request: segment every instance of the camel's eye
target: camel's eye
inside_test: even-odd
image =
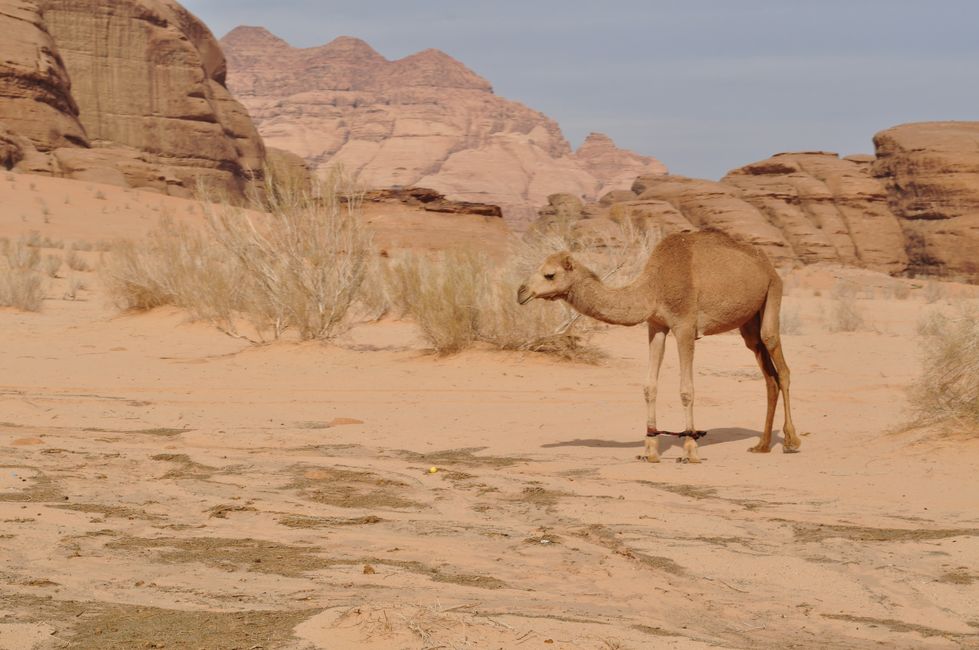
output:
[[[544,278],[549,281],[553,281],[555,276],[554,272],[549,274],[544,274]]]

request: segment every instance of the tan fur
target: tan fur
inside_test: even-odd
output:
[[[783,396],[785,452],[797,452],[801,444],[792,422],[789,399],[790,374],[782,353],[779,332],[779,314],[782,291],[781,280],[765,254],[716,230],[673,234],[663,239],[652,252],[641,274],[630,284],[621,288],[610,288],[566,251],[551,255],[517,292],[521,304],[535,298],[564,300],[584,314],[608,323],[630,325],[646,322],[649,330],[649,373],[647,391],[647,433],[656,432],[656,386],[667,332],[673,331],[677,341],[681,374],[681,400],[685,407],[686,433],[695,431],[693,417],[694,390],[692,369],[695,339],[739,328],[747,347],[753,352],[766,380],[767,406],[765,427],[760,442],[749,451],[768,452],[771,445],[773,418],[779,394]],[[688,436],[683,443],[689,462],[699,462],[696,441]],[[651,463],[659,460],[656,437],[647,437],[647,458]]]

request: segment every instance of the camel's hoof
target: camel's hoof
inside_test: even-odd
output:
[[[748,449],[750,453],[770,453],[770,447],[761,445],[757,445]]]
[[[799,453],[801,448],[797,445],[795,446],[783,445],[783,453],[790,454]]]
[[[660,461],[660,456],[655,456],[649,455],[644,457],[644,460],[649,463],[659,463]]]

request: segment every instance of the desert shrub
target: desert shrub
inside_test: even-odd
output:
[[[911,390],[911,404],[919,421],[952,420],[965,424],[975,431],[979,425],[979,323],[976,308],[962,309],[953,318],[936,312],[928,316],[919,324],[919,339],[922,352],[922,374]]]
[[[13,244],[5,239],[0,241],[0,306],[12,307],[26,311],[39,311],[43,300],[43,285],[39,267],[41,258],[37,248],[29,245],[27,238],[22,238]]]
[[[927,282],[924,288],[923,296],[927,304],[933,304],[941,300],[945,297],[945,292],[943,286],[937,281],[932,280]]]
[[[829,328],[835,332],[854,332],[865,328],[866,324],[863,314],[855,299],[856,287],[848,282],[840,282],[833,288],[833,302],[831,306]]]
[[[59,271],[62,265],[62,260],[61,256],[49,254],[44,259],[44,268],[45,274],[52,278],[56,278]]]
[[[365,279],[372,251],[371,238],[355,216],[360,204],[340,175],[333,175],[310,189],[280,184],[270,172],[262,199],[266,213],[249,212],[224,202],[206,204],[207,229],[201,232],[165,218],[147,240],[122,243],[114,249],[105,269],[107,286],[121,308],[146,309],[170,303],[187,309],[198,318],[210,321],[228,334],[245,337],[236,324],[244,318],[256,331],[254,342],[275,339],[293,331],[302,339],[329,339],[344,331],[349,325],[349,315]]]
[[[830,319],[831,317],[830,329],[835,332],[854,332],[863,329],[866,324],[861,310],[853,297],[842,297],[836,299],[832,305]]]
[[[909,285],[904,282],[897,280],[894,281],[892,294],[895,299],[900,300],[907,300],[911,294],[911,289]]]
[[[86,272],[91,270],[91,267],[85,257],[79,254],[76,244],[72,244],[68,249],[65,255],[64,262],[72,271]]]

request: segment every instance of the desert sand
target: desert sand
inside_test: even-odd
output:
[[[915,328],[924,314],[978,299],[975,287],[896,279],[877,273],[816,265],[789,273],[784,309],[797,324],[782,338],[793,381],[793,411],[803,439],[802,453],[749,454],[763,422],[766,390],[752,356],[736,334],[703,338],[696,350],[696,423],[711,432],[701,442],[702,465],[677,463],[683,449],[673,440],[660,464],[643,463],[645,330],[606,327],[594,339],[608,357],[598,365],[573,364],[535,355],[478,350],[441,359],[430,355],[411,322],[362,323],[331,344],[289,343],[253,347],[169,308],[138,315],[121,314],[108,301],[96,271],[72,272],[84,287],[67,300],[68,269],[48,282],[41,313],[0,310],[0,612],[0,648],[753,648],[979,648],[979,512],[976,507],[979,440],[937,425],[907,430],[906,389],[919,375]],[[195,219],[199,209],[190,201],[65,180],[13,175],[0,178],[0,237],[36,231],[53,240],[94,242],[144,233],[163,213]],[[660,382],[660,425],[674,430],[682,425],[675,346],[670,340]],[[867,325],[854,332],[831,332],[834,286],[851,285]],[[81,253],[97,268],[99,251]]]

